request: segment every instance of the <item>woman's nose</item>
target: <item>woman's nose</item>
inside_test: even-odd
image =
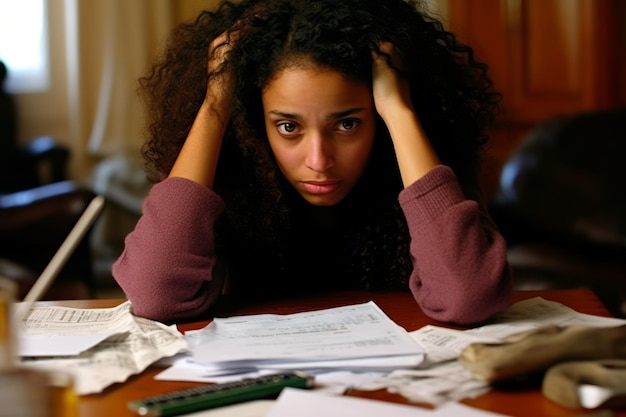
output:
[[[313,133],[309,139],[307,148],[306,165],[309,169],[318,172],[324,172],[333,166],[335,164],[332,144],[320,133]]]

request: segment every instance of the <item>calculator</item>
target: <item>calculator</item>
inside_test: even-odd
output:
[[[274,397],[278,395],[284,387],[305,388],[311,388],[314,384],[314,377],[300,372],[289,372],[244,379],[237,381],[204,385],[192,388],[170,392],[165,394],[153,396],[129,402],[128,407],[139,415],[146,416],[174,416],[182,414],[251,400]]]

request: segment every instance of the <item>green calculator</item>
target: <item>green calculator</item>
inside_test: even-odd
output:
[[[252,378],[245,378],[241,380],[226,383],[210,384],[149,397],[129,402],[128,407],[133,411],[142,416],[173,416],[251,400],[276,397],[284,387],[305,388],[311,388],[314,384],[314,377],[298,372],[287,372]]]

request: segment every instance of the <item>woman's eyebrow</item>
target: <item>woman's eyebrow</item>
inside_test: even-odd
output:
[[[356,107],[358,108],[353,108],[338,112],[332,113],[327,117],[327,120],[332,120],[344,118],[354,114],[362,111],[366,109],[363,107]]]
[[[268,112],[268,114],[277,116],[282,118],[289,119],[294,119],[298,120],[303,118],[298,114],[292,113],[282,112],[278,110],[272,110]]]
[[[334,120],[344,118],[362,111],[366,109],[363,107],[357,107],[355,108],[351,108],[349,109],[331,113],[325,118],[328,120]],[[301,115],[294,113],[283,112],[278,110],[271,110],[267,113],[283,118],[288,119],[298,120],[303,119]]]

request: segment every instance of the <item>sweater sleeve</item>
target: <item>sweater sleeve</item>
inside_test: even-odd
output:
[[[143,203],[142,215],[132,232],[126,237],[124,250],[112,267],[113,276],[131,302],[134,314],[155,320],[172,321],[191,319],[206,311],[215,301],[222,291],[224,277],[215,270],[217,261],[214,238],[214,224],[224,207],[223,200],[214,192],[192,181],[181,178],[169,178],[154,185]]]
[[[414,266],[409,283],[411,291],[424,313],[437,320],[462,325],[476,324],[509,307],[512,286],[510,270],[508,266],[506,242],[484,208],[475,201],[466,198],[453,171],[448,167],[440,165],[400,193],[399,200],[406,217],[411,237],[411,254]]]

